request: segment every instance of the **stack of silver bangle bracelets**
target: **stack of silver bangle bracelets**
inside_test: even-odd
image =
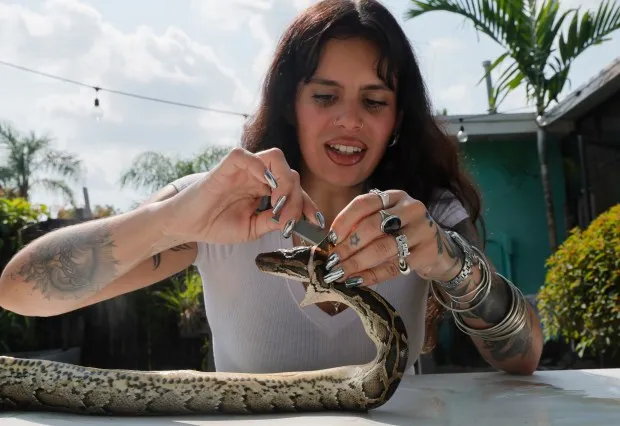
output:
[[[495,341],[507,339],[517,334],[525,327],[527,319],[527,307],[525,298],[519,288],[501,274],[491,271],[484,255],[477,247],[469,245],[460,235],[452,231],[446,231],[450,238],[457,244],[464,254],[463,265],[458,275],[449,282],[431,282],[431,290],[437,301],[452,313],[456,326],[464,333],[486,340]],[[489,295],[493,281],[492,274],[500,276],[509,287],[511,294],[511,306],[502,321],[488,328],[480,329],[472,328],[466,325],[460,314],[464,312],[472,311],[482,304]],[[451,295],[450,293],[472,275],[475,265],[480,269],[480,282],[474,289],[465,294],[458,296]],[[450,305],[446,304],[441,296],[436,293],[436,285],[443,289],[450,299]],[[458,305],[468,306],[460,309]]]

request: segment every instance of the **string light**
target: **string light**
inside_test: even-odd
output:
[[[458,139],[460,143],[466,143],[468,140],[468,134],[465,132],[463,124],[463,119],[461,118],[460,117],[459,121],[461,124],[459,131],[457,133],[457,139]]]
[[[243,117],[248,118],[250,114],[233,111],[206,107],[197,105],[151,97],[123,91],[91,85],[75,80],[39,71],[29,68],[0,60],[0,64],[20,70],[72,84],[93,89],[97,92],[102,91],[149,101],[163,103],[176,106],[201,110],[206,111]],[[95,100],[95,109],[92,114],[96,117],[97,116],[102,117],[103,111],[99,104],[98,97]]]
[[[92,114],[96,121],[100,121],[103,117],[104,112],[100,105],[100,103],[99,99],[97,95],[99,91],[99,87],[95,87],[95,91],[96,93],[94,101],[94,107],[92,113]]]
[[[541,127],[547,126],[546,125],[547,123],[545,118],[543,114],[539,114],[538,116],[537,114],[536,120],[537,124]]]
[[[0,64],[20,70],[36,74],[42,76],[93,89],[96,93],[92,115],[97,121],[103,118],[104,112],[101,107],[98,95],[99,91],[105,91],[116,94],[154,102],[157,102],[177,106],[218,113],[239,116],[248,118],[250,114],[239,112],[212,108],[180,102],[141,95],[98,86],[91,85],[78,81],[46,73],[22,66],[0,60]],[[484,113],[480,114],[467,115],[465,118],[458,118],[461,124],[460,129],[457,134],[457,137],[462,144],[468,141],[468,135],[464,128],[463,121],[475,122],[479,119],[484,120],[492,115],[497,116],[503,113],[495,113],[493,114]],[[523,106],[504,110],[503,114],[527,108],[530,106]],[[539,122],[540,118],[537,118],[537,122]]]

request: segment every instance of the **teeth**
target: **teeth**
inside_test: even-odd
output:
[[[336,144],[332,145],[329,145],[329,147],[343,153],[358,153],[362,151],[362,149],[357,147]]]

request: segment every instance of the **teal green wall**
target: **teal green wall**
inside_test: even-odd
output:
[[[536,135],[524,140],[479,142],[473,141],[459,145],[464,165],[476,182],[482,194],[483,200],[483,213],[487,234],[487,252],[499,271],[510,278],[526,294],[535,294],[544,282],[545,276],[544,264],[550,253],[546,219],[546,212],[541,182],[536,144]],[[557,225],[559,243],[565,238],[564,203],[564,179],[562,169],[562,163],[558,142],[549,141],[549,163],[555,214]]]

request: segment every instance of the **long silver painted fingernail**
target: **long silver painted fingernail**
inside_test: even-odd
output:
[[[328,284],[337,280],[343,277],[344,275],[344,271],[342,268],[338,268],[324,276],[324,282]]]
[[[286,195],[283,195],[279,197],[272,211],[274,216],[278,216],[279,213],[287,199]]]
[[[264,175],[269,185],[272,189],[276,189],[278,186],[278,185],[275,178],[269,169],[265,169]]]
[[[323,229],[325,228],[325,219],[322,213],[317,211],[315,215],[315,216],[320,227]]]
[[[274,223],[279,224],[279,221],[280,215],[273,215],[271,218],[271,219]]]
[[[328,241],[332,243],[332,244],[336,244],[338,238],[335,232],[334,231],[330,231],[327,236]]]
[[[336,265],[340,260],[338,253],[333,252],[335,253],[330,254],[327,259],[326,268],[328,271]]]
[[[295,219],[290,219],[286,224],[283,230],[282,235],[283,237],[288,239],[291,235],[295,221],[296,223]]]
[[[359,277],[350,277],[345,280],[345,284],[347,288],[351,288],[360,286],[363,282],[363,278],[358,276]]]

